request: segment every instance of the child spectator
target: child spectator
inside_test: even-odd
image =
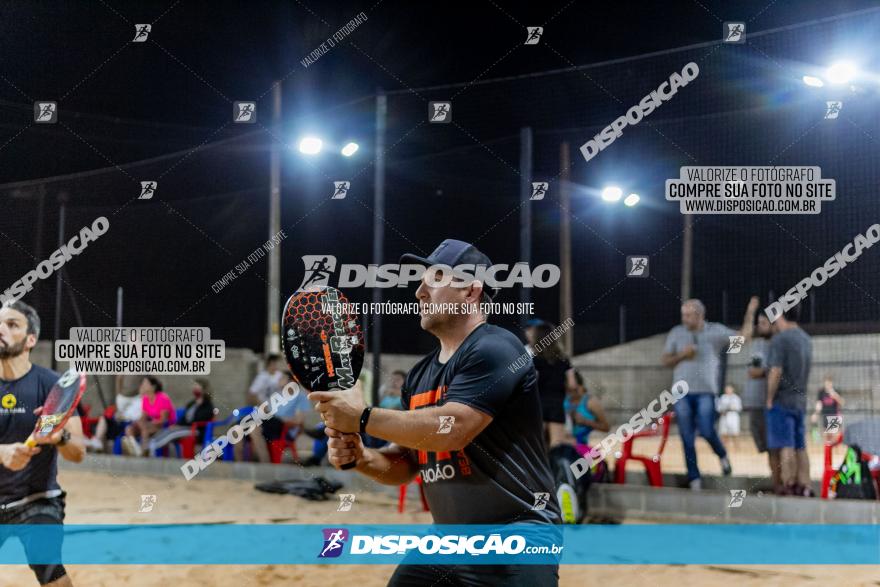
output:
[[[740,433],[740,414],[743,408],[741,398],[736,393],[733,385],[727,384],[724,389],[724,393],[717,399],[717,410],[720,414],[719,427],[719,432],[725,442],[731,442],[731,446],[735,447],[736,438]]]

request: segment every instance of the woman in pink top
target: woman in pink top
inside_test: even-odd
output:
[[[166,424],[173,425],[176,421],[176,410],[169,396],[161,390],[161,382],[153,376],[145,376],[140,383],[139,389],[142,399],[142,414],[140,419],[129,426],[126,431],[126,436],[123,440],[123,448],[128,455],[142,455],[147,454],[150,437],[163,428]],[[140,445],[136,440],[140,435]]]

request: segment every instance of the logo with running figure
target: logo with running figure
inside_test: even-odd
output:
[[[347,192],[350,188],[350,181],[334,181],[334,192],[331,199],[343,199],[347,196]]]
[[[736,354],[740,353],[742,349],[745,342],[745,337],[741,335],[735,335],[733,336],[729,336],[729,346],[727,350],[727,354]]]
[[[724,37],[723,41],[726,43],[745,43],[745,23],[741,22],[724,22]]]
[[[627,277],[645,278],[649,276],[649,258],[646,256],[627,256],[626,259]]]
[[[549,182],[532,182],[532,188],[533,188],[530,200],[542,200],[546,194],[549,186]]]
[[[827,119],[837,119],[842,108],[843,104],[841,101],[826,101],[826,112],[824,118]]]
[[[143,42],[147,41],[149,33],[151,32],[151,24],[135,24],[136,34],[132,42]]]
[[[234,104],[234,123],[245,123],[252,124],[256,122],[256,102],[243,102],[236,101]]]
[[[52,124],[57,123],[57,102],[51,101],[53,102],[34,102],[34,120],[36,123],[47,124]]]
[[[344,545],[349,536],[348,530],[340,528],[322,529],[323,537],[323,547],[317,558],[334,558],[338,557],[342,554]]]
[[[327,255],[304,255],[302,258],[305,268],[305,274],[299,289],[305,289],[311,286],[325,286],[329,285],[329,278],[335,270],[337,262],[335,256]]]
[[[730,508],[738,508],[742,506],[746,495],[746,490],[737,489],[735,490],[730,490],[730,498],[728,506]]]
[[[154,195],[157,188],[157,181],[141,181],[141,192],[138,199],[152,199],[153,195]]]
[[[826,422],[825,433],[832,434],[839,433],[841,429],[843,422],[843,417],[839,415],[826,415]]]
[[[439,101],[435,102],[429,102],[429,123],[450,123],[452,119],[451,102],[447,101],[442,102]]]
[[[527,27],[527,38],[524,44],[527,45],[534,45],[538,44],[543,33],[543,27]]]

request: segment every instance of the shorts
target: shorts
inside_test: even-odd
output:
[[[547,398],[546,396],[542,396],[541,409],[542,407],[543,422],[558,423],[564,424],[566,421],[566,414],[564,408],[564,398],[558,399],[554,397],[552,398]]]
[[[559,581],[558,566],[552,565],[399,565],[388,582],[388,587],[447,587],[452,586],[483,587],[501,586],[508,587],[557,587]]]
[[[799,450],[805,449],[805,411],[800,409],[791,409],[775,405],[766,411],[767,439],[767,447],[771,449],[792,448]]]
[[[117,421],[115,418],[107,418],[107,429],[106,438],[109,440],[114,440],[118,437],[124,434],[126,426],[121,422]]]
[[[265,440],[270,441],[278,440],[281,436],[282,430],[284,425],[281,419],[273,417],[261,423],[261,431]]]
[[[63,531],[61,527],[64,517],[64,494],[56,497],[40,499],[5,511],[0,510],[0,525],[50,524],[58,524],[58,533],[52,532],[48,543],[35,544],[25,536],[17,536],[22,543],[27,557],[30,560],[36,552],[60,561],[63,539]],[[33,564],[29,565],[41,585],[53,582],[66,575],[66,571],[63,565],[59,564]],[[0,548],[7,537],[4,533],[0,538]],[[46,537],[42,534],[41,539]]]
[[[762,453],[767,451],[767,426],[765,410],[759,408],[749,409],[749,423],[751,435],[758,452]]]

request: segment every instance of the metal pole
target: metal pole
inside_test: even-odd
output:
[[[530,264],[531,260],[531,224],[531,207],[530,203],[532,174],[532,129],[528,127],[522,127],[520,133],[520,199],[521,203],[520,216],[520,262]],[[531,292],[530,288],[522,287],[520,291],[520,303],[527,304],[531,299]],[[523,327],[527,321],[524,315],[521,319]]]
[[[692,272],[693,229],[692,215],[688,214],[684,214],[684,221],[683,244],[682,272],[681,281],[681,301],[683,302],[691,297]]]
[[[46,189],[45,185],[41,185],[38,190],[38,208],[37,213],[38,223],[35,229],[35,239],[34,256],[38,259],[43,259],[43,230],[45,222],[45,203]],[[33,307],[40,311],[42,310],[42,288],[35,288],[34,293]]]
[[[62,294],[62,274],[59,270],[56,274],[56,281],[54,323],[53,341],[57,341],[61,339],[61,316]],[[59,250],[64,244],[65,240],[64,238],[66,215],[66,194],[62,193],[58,197],[60,205],[58,233],[58,246]],[[54,350],[54,342],[51,354],[51,360],[52,370],[57,370],[57,363]]]
[[[376,266],[383,264],[384,252],[385,183],[385,138],[387,115],[387,96],[380,90],[376,97],[375,173],[374,178],[373,254],[373,261]],[[377,312],[374,318],[372,330],[369,334],[372,357],[372,371],[373,375],[371,395],[373,405],[379,405],[379,390],[381,382],[381,343],[382,327],[381,313]],[[382,303],[382,288],[372,288],[372,302],[378,304]]]
[[[568,142],[562,142],[560,146],[560,223],[560,315],[559,324],[573,317],[571,255],[570,194],[570,148]],[[573,357],[573,329],[569,328],[562,336],[562,344],[565,355],[569,357]]]
[[[267,329],[264,347],[266,353],[280,353],[280,343],[280,247],[276,245],[270,249],[268,261],[267,306]],[[270,205],[269,240],[280,232],[281,214],[280,179],[281,171],[280,149],[277,141],[271,141],[270,168]],[[278,137],[281,132],[281,82],[277,81],[273,87],[273,100],[272,123],[273,131]]]
[[[619,344],[622,344],[626,342],[626,307],[622,303],[619,307]]]
[[[123,324],[123,289],[120,285],[117,289],[116,317],[116,326],[121,328]]]

